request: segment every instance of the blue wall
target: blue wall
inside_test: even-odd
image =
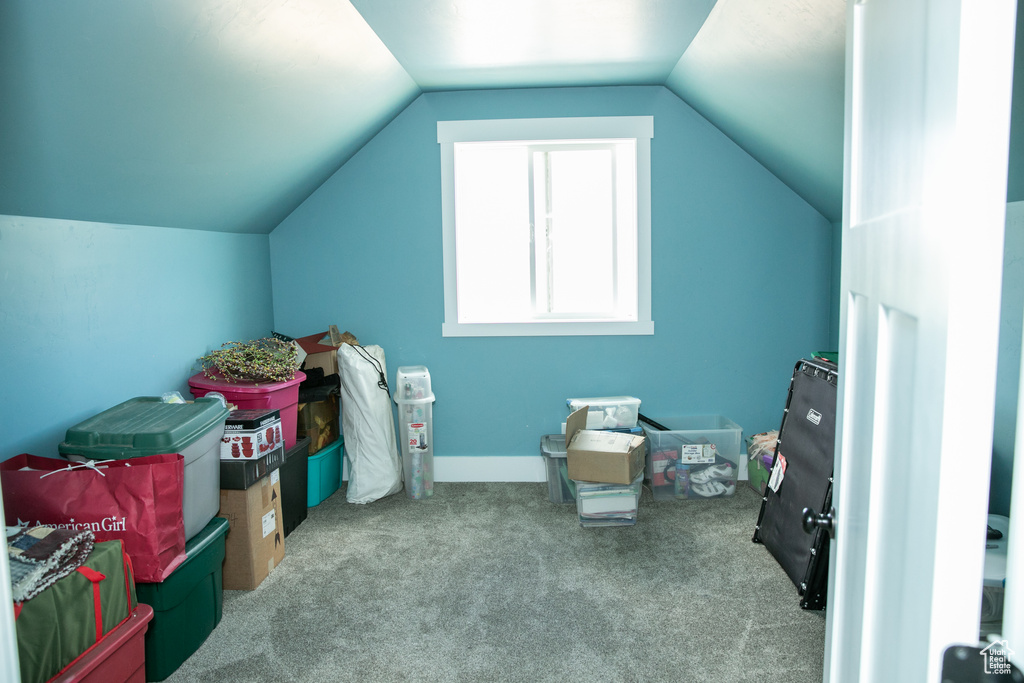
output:
[[[671,92],[661,86],[424,93],[270,234],[276,330],[296,337],[321,332],[331,323],[385,349],[390,381],[399,365],[426,364],[433,378],[435,455],[538,455],[539,436],[560,431],[568,397],[627,394],[641,398],[643,412],[652,417],[718,413],[737,421],[747,434],[779,427],[794,361],[830,344],[832,228],[829,222]],[[436,134],[437,120],[592,115],[654,115],[652,150],[653,337],[441,338],[443,312],[439,151]]]
[[[22,452],[54,457],[68,427],[129,398],[178,391],[189,398],[187,383],[196,358],[225,342],[268,335],[272,318],[268,236],[246,235],[5,216],[0,216],[0,338],[5,352],[0,356],[0,375],[3,379],[0,461]]]

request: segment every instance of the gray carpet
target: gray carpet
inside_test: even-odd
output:
[[[544,483],[441,483],[429,501],[410,501],[403,493],[363,506],[347,504],[343,489],[316,507],[286,539],[286,558],[255,591],[225,591],[223,620],[199,650],[168,681],[232,681],[580,681],[621,682],[698,681],[816,683],[822,680],[825,613],[800,610],[796,589],[767,551],[750,541],[761,498],[743,483],[731,499],[655,502],[645,488],[635,527],[580,528],[574,506],[551,504]]]

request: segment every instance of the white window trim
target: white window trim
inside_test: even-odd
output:
[[[443,337],[499,336],[651,335],[655,332],[651,314],[651,206],[650,141],[653,136],[653,116],[627,116],[623,117],[584,117],[437,121],[437,131],[441,160],[444,303],[444,320],[441,333]],[[564,321],[511,323],[459,323],[457,315],[454,184],[454,143],[502,140],[557,140],[619,138],[635,138],[637,159],[637,202],[638,320],[634,322],[568,322]]]

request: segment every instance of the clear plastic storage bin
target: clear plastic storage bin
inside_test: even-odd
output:
[[[627,485],[589,482],[574,480],[576,488],[576,502],[580,525],[584,527],[629,526],[636,524],[638,505],[642,489],[643,476],[642,472],[632,483]]]
[[[546,435],[541,438],[540,449],[545,462],[549,498],[551,502],[560,504],[574,502],[576,486],[574,481],[568,477],[565,434]]]
[[[70,460],[105,460],[126,459],[165,453],[180,453],[184,459],[184,476],[182,513],[186,542],[201,531],[218,512],[220,505],[220,453],[226,418],[230,414],[220,401],[212,398],[199,398],[191,403],[165,403],[158,397],[137,397],[101,412],[67,430],[65,441],[58,445],[58,453]]]
[[[398,418],[399,422],[398,441],[403,463],[406,495],[415,500],[429,498],[433,492],[433,460],[432,405],[434,399],[429,372],[425,366],[402,366],[397,369],[394,391],[394,400],[398,406]]]
[[[589,406],[586,429],[629,429],[637,426],[641,399],[626,396],[575,398],[566,399],[571,413],[585,406]]]
[[[315,507],[328,498],[339,489],[342,478],[342,465],[344,438],[340,436],[336,441],[307,458],[307,507]]]
[[[646,475],[651,484],[654,500],[719,498],[733,496],[741,474],[741,466],[745,467],[745,460],[741,454],[742,428],[730,419],[720,415],[705,415],[654,420],[669,430],[659,430],[644,422],[643,427],[648,440]]]

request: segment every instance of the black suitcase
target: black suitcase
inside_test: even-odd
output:
[[[766,488],[753,539],[766,547],[798,588],[802,609],[820,610],[825,607],[828,575],[829,533],[818,526],[809,534],[803,530],[803,510],[808,507],[818,513],[827,513],[831,508],[838,370],[836,365],[823,359],[801,359],[794,369],[772,466],[772,475],[781,474],[782,478],[776,489],[772,488],[772,478]]]

